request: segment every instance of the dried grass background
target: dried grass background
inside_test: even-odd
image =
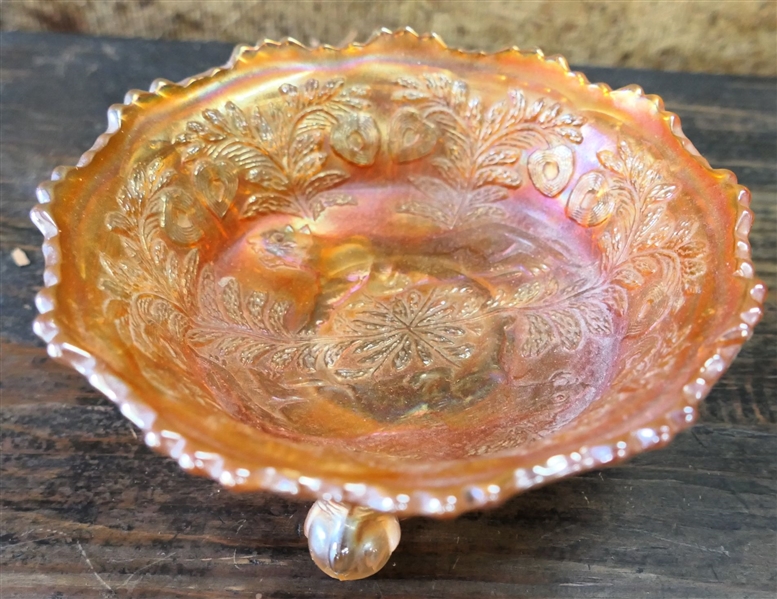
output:
[[[453,46],[491,50],[511,45],[542,48],[548,53],[563,53],[572,63],[767,76],[777,76],[777,0],[684,1],[680,0],[647,1],[639,0],[590,1],[544,0],[382,0],[271,0],[265,1],[209,0],[3,0],[0,21],[1,30],[54,31],[113,36],[251,42],[261,39],[291,36],[309,44],[364,40],[374,28],[410,26],[420,32],[435,31]]]

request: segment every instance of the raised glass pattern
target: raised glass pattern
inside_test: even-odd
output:
[[[209,474],[226,485],[304,495],[385,512],[446,516],[501,500],[511,493],[659,445],[693,420],[696,405],[723,371],[759,319],[764,288],[754,277],[747,240],[750,223],[749,196],[728,171],[711,171],[658,100],[634,88],[612,91],[570,72],[562,59],[513,50],[486,56],[446,49],[436,38],[380,31],[367,45],[309,50],[293,42],[238,48],[228,66],[178,84],[156,81],[151,92],[131,92],[124,106],[111,108],[111,127],[75,169],[57,169],[53,181],[42,185],[33,218],[46,237],[47,272],[36,330],[49,344],[49,352],[79,369],[145,431],[147,443],[170,454],[185,468]]]

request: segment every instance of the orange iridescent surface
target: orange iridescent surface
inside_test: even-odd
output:
[[[49,344],[49,352],[80,370],[146,432],[146,441],[176,458],[184,468],[209,474],[229,486],[322,497],[383,511],[445,515],[495,502],[514,492],[662,444],[695,418],[695,407],[736,354],[759,318],[764,288],[754,277],[747,238],[752,217],[746,192],[728,171],[712,171],[681,132],[676,117],[636,87],[613,91],[570,72],[562,59],[514,50],[488,55],[449,50],[437,39],[406,32],[377,34],[367,45],[309,50],[293,42],[238,48],[228,66],[177,84],[162,81],[111,109],[111,127],[76,168],[55,170],[54,181],[42,185],[33,218],[46,236],[47,272],[36,330]]]

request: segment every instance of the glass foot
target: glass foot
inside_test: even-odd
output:
[[[339,580],[355,580],[369,577],[381,569],[386,563],[399,542],[401,534],[398,520],[395,515],[377,512],[364,507],[354,507],[330,501],[318,500],[311,508],[305,521],[304,530],[312,557],[317,566],[328,575]]]

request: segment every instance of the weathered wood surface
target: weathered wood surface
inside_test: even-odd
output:
[[[301,527],[308,505],[269,495],[233,495],[207,480],[187,476],[172,462],[143,447],[129,423],[76,373],[49,360],[30,328],[34,296],[43,276],[40,237],[28,220],[36,185],[57,164],[73,164],[105,126],[105,109],[131,88],[144,88],[157,76],[176,80],[226,60],[228,45],[100,39],[54,35],[2,34],[1,95],[0,341],[2,410],[2,535],[0,539],[0,595],[5,599],[113,597],[289,599],[359,597],[445,599],[502,597],[661,598],[774,598],[777,587],[777,304],[772,294],[763,323],[703,406],[701,422],[664,450],[644,455],[626,465],[569,479],[515,498],[501,508],[444,522],[416,518],[403,523],[403,540],[388,567],[373,579],[339,584],[319,572],[308,557]],[[686,132],[714,166],[732,168],[752,190],[757,221],[752,234],[756,267],[771,289],[777,289],[777,80],[618,70],[586,69],[590,77],[616,86],[635,82],[666,99],[668,107],[681,115]],[[8,255],[15,246],[27,251],[32,265],[18,268]]]

